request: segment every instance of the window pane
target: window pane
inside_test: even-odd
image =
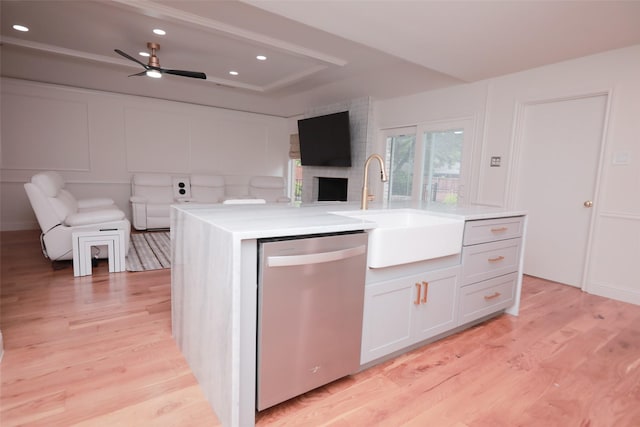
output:
[[[303,175],[303,169],[300,159],[291,159],[290,162],[290,169],[291,167],[290,175],[292,178],[291,200],[298,202],[302,201]]]
[[[462,129],[452,129],[447,131],[425,132],[424,136],[425,148],[423,163],[423,177],[422,200],[432,204],[449,204],[454,205],[458,203],[458,189],[460,178],[464,133]]]
[[[389,166],[388,200],[392,201],[401,200],[410,200],[412,195],[414,158],[415,148],[415,135],[395,135],[387,138],[387,163]]]

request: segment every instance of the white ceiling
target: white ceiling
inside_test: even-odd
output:
[[[640,43],[640,1],[366,1],[263,0],[233,1],[123,1],[21,1],[1,0],[2,76],[154,97],[288,117],[302,113],[308,108],[365,96],[382,99],[489,78],[581,56]],[[117,48],[146,62],[136,54],[151,40],[161,45],[158,55],[162,67],[207,73],[207,81],[168,75],[159,80],[143,77],[127,77],[143,68],[113,52]],[[31,27],[28,33],[17,32],[10,27],[17,23]],[[155,36],[151,30],[159,27],[167,31],[166,36]],[[267,55],[267,62],[254,59],[257,54]],[[240,72],[236,77],[227,74],[231,69]]]

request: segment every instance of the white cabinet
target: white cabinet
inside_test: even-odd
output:
[[[523,234],[525,225],[525,216],[513,216],[492,219],[468,220],[465,224],[462,253],[452,258],[448,258],[446,263],[398,266],[369,275],[365,290],[361,364],[365,364],[402,351],[436,336],[440,336],[461,326],[512,307],[517,302]]]
[[[514,303],[518,281],[518,270],[520,263],[522,244],[522,235],[524,227],[524,216],[513,217],[484,220],[466,221],[465,230],[463,239],[461,291],[459,301],[459,324],[461,325],[508,308]]]
[[[457,293],[460,267],[455,267],[418,274],[367,285],[365,291],[361,364],[364,364],[444,332],[456,326],[457,314]]]

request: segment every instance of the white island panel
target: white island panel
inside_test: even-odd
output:
[[[319,234],[372,229],[377,225],[373,222],[330,213],[335,211],[358,209],[354,204],[336,204],[292,205],[214,205],[184,204],[172,206],[171,230],[172,250],[172,324],[174,338],[223,426],[252,426],[255,422],[257,288],[257,239],[264,238]],[[520,215],[520,212],[506,212],[500,209],[475,208],[431,213],[459,218],[464,220]]]

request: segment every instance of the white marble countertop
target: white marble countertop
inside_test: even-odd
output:
[[[338,211],[356,211],[360,208],[359,203],[333,203],[297,204],[236,205],[176,204],[174,208],[232,234],[235,238],[250,239],[338,232],[371,229],[376,227],[375,222],[334,214]],[[370,205],[370,211],[382,209],[415,209],[422,210],[429,214],[457,218],[461,220],[472,220],[525,215],[524,211],[511,211],[499,208],[480,206],[432,208],[422,209],[414,204],[397,203],[390,206]]]

